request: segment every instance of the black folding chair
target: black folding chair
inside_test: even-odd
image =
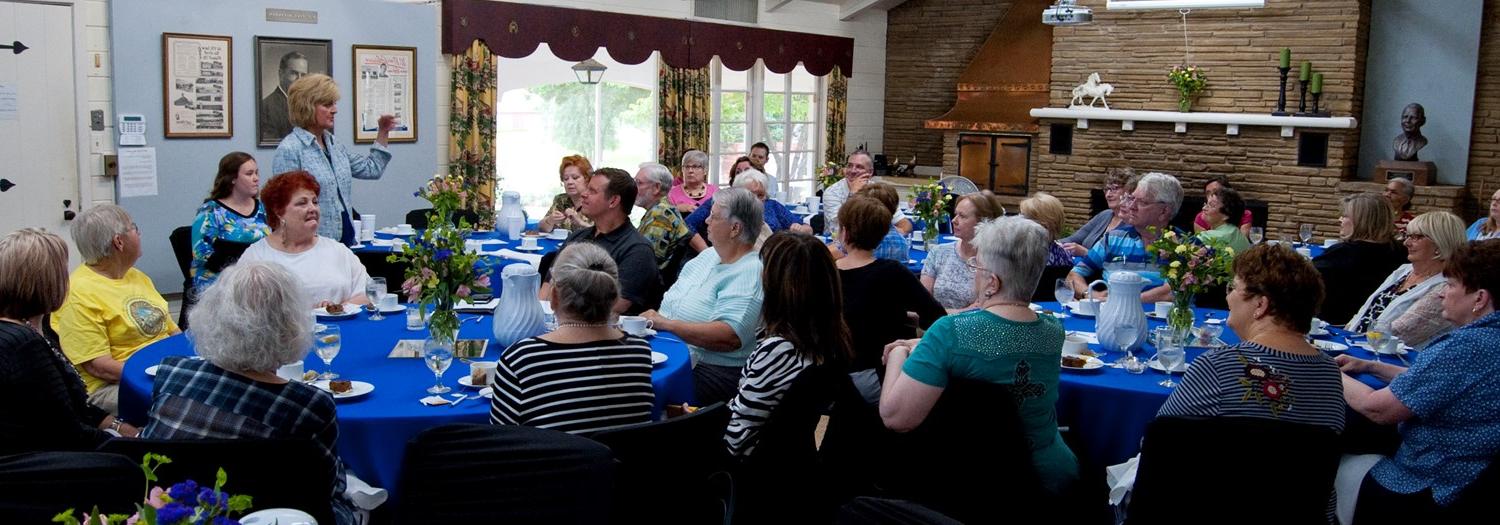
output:
[[[617,462],[614,522],[619,523],[670,522],[693,523],[727,522],[732,506],[732,493],[722,491],[711,481],[718,475],[726,475],[727,455],[723,439],[730,415],[727,404],[720,402],[679,417],[595,433],[590,438],[609,447]],[[662,505],[661,495],[671,495],[672,505]]]
[[[919,504],[907,501],[870,497],[858,497],[841,507],[833,522],[837,525],[962,525],[960,522]]]
[[[204,486],[212,486],[220,467],[228,474],[224,490],[232,494],[246,494],[253,497],[256,508],[294,508],[311,514],[321,523],[333,523],[332,501],[334,497],[335,467],[314,441],[307,439],[138,439],[116,438],[101,445],[99,450],[139,459],[149,452],[166,456],[173,461],[156,469],[157,478],[169,484],[191,479]]]
[[[92,513],[96,505],[101,513],[133,514],[135,505],[142,502],[145,495],[145,481],[138,457],[134,459],[122,455],[98,452],[37,452],[0,457],[0,523],[50,523],[52,517],[69,508],[76,510],[74,516],[80,518],[84,512]]]
[[[1339,458],[1338,435],[1328,427],[1257,418],[1229,417],[1203,418],[1181,417],[1159,417],[1147,427],[1127,518],[1130,524],[1263,523],[1293,524],[1325,523]]]
[[[188,312],[196,302],[196,296],[191,275],[191,262],[193,258],[192,245],[192,226],[182,226],[174,229],[169,236],[169,241],[183,278],[182,293],[182,299],[178,322],[179,328],[186,330],[188,326]]]
[[[455,424],[436,427],[423,432],[408,443],[399,484],[401,497],[395,522],[404,524],[503,523],[601,523],[609,521],[614,470],[612,454],[607,446],[586,438],[550,430],[518,426]],[[663,493],[659,504],[673,505],[672,495]]]
[[[736,521],[755,523],[791,520],[798,521],[827,522],[834,510],[832,492],[824,482],[824,474],[817,448],[816,429],[823,414],[835,399],[854,388],[843,366],[829,364],[810,368],[800,373],[761,428],[755,450],[733,470],[736,490]]]

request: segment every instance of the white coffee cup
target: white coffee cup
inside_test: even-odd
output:
[[[398,305],[398,298],[396,294],[392,293],[384,293],[379,299],[378,304],[378,308],[383,311],[394,310]]]
[[[619,320],[621,328],[633,335],[638,335],[653,327],[654,323],[650,320],[640,316],[620,316]]]
[[[528,236],[523,236],[521,240],[521,248],[528,249],[535,249],[539,247],[539,242],[537,238]]]
[[[1335,238],[1328,238],[1323,243],[1324,248],[1329,248],[1339,243],[1339,239]]]
[[[476,385],[488,385],[497,368],[497,363],[489,361],[472,361],[470,364],[470,378],[472,383]]]
[[[304,373],[304,361],[297,361],[282,366],[277,370],[276,375],[281,378],[290,381],[302,381]]]
[[[372,214],[361,214],[361,226],[359,234],[359,238],[363,240],[368,240],[373,239],[377,221],[376,215]]]
[[[1076,313],[1089,316],[1093,316],[1097,315],[1100,306],[1103,302],[1093,299],[1084,299],[1077,301],[1077,311]]]
[[[1307,258],[1311,258],[1311,251],[1309,247],[1303,246],[1305,247],[1299,247],[1295,249],[1297,253]]]
[[[570,233],[568,229],[556,228],[550,232],[549,237],[555,240],[562,240],[567,238]]]
[[[351,234],[357,244],[362,239],[362,221],[357,219],[351,221]]]
[[[1163,301],[1154,303],[1154,313],[1159,318],[1166,318],[1173,306],[1172,302]]]
[[[406,223],[398,224],[397,233],[410,233],[415,231],[411,224]]]
[[[1062,349],[1063,355],[1080,355],[1084,349],[1088,348],[1088,339],[1081,335],[1074,334],[1066,336]]]

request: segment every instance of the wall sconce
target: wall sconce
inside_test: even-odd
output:
[[[591,58],[573,65],[572,68],[579,82],[586,85],[593,85],[601,82],[603,74],[607,69],[607,67],[595,60]]]

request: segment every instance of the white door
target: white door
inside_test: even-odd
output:
[[[74,211],[79,209],[79,176],[75,125],[81,125],[75,111],[74,62],[71,7],[0,1],[0,46],[8,46],[17,41],[29,48],[18,54],[12,49],[0,48],[0,178],[10,183],[0,183],[0,195],[0,235],[25,227],[40,227],[61,235],[72,245],[64,215],[63,200],[71,201]]]

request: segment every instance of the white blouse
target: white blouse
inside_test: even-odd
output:
[[[300,280],[308,297],[307,305],[310,309],[323,301],[342,303],[364,292],[369,276],[363,265],[350,249],[335,240],[320,236],[312,249],[299,253],[287,253],[273,246],[269,237],[261,239],[247,248],[240,261],[265,261],[278,263],[284,266]]]

